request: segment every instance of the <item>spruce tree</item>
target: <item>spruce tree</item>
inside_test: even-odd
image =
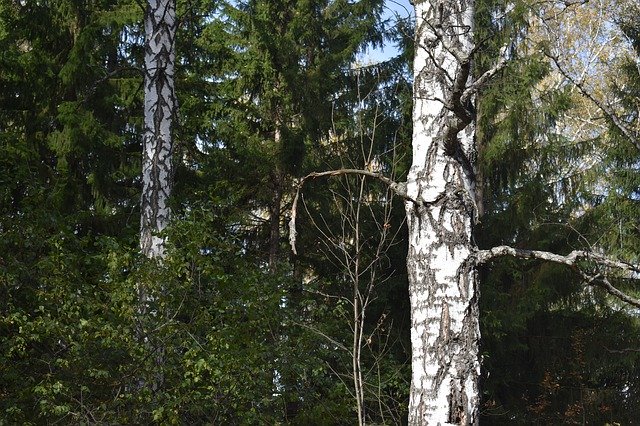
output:
[[[114,398],[114,383],[124,378],[128,328],[118,315],[120,308],[104,308],[127,293],[125,289],[111,287],[104,275],[109,268],[108,252],[115,246],[131,241],[137,227],[127,220],[138,201],[136,179],[138,175],[139,141],[137,126],[140,101],[137,90],[141,83],[140,62],[128,40],[135,36],[138,10],[135,3],[22,2],[4,1],[0,3],[0,41],[3,51],[0,75],[3,161],[1,230],[2,234],[2,365],[2,405],[3,418],[11,423],[31,423],[61,419],[82,422],[114,412],[104,404]]]
[[[539,27],[532,25],[522,29],[531,44],[519,47],[503,76],[483,91],[479,101],[479,145],[484,147],[480,167],[484,177],[484,214],[477,237],[481,248],[507,243],[517,247],[534,247],[558,253],[568,253],[577,248],[588,250],[599,247],[621,259],[635,262],[631,249],[625,252],[617,249],[634,240],[631,233],[618,233],[624,205],[603,203],[602,188],[620,188],[609,192],[604,199],[630,193],[611,179],[625,168],[622,164],[603,161],[590,170],[594,153],[599,152],[605,158],[615,154],[614,146],[628,150],[634,144],[622,139],[611,144],[612,133],[600,130],[583,138],[584,133],[567,132],[576,116],[585,121],[590,115],[589,100],[555,69],[555,64],[532,41],[540,42]],[[481,319],[483,366],[483,423],[500,424],[505,421],[567,423],[586,418],[595,421],[625,423],[635,412],[621,395],[629,389],[629,400],[634,400],[635,391],[624,384],[638,373],[632,365],[633,352],[622,350],[634,345],[637,322],[617,300],[589,285],[575,270],[534,260],[524,262],[502,258],[480,269],[482,286]],[[625,279],[615,281],[615,285],[633,297]],[[609,245],[606,240],[613,234],[620,245]],[[529,9],[528,21],[543,12]],[[618,67],[613,61],[605,66],[613,71]],[[617,217],[617,226],[607,221]],[[577,11],[568,10],[564,17]]]

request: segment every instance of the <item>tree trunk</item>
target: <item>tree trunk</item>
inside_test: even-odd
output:
[[[141,204],[141,227],[140,242],[142,253],[149,258],[163,258],[165,251],[165,239],[155,234],[166,228],[170,218],[170,209],[168,202],[172,187],[172,120],[176,107],[176,101],[174,89],[174,63],[175,59],[174,42],[176,27],[175,0],[148,0],[145,16],[145,88],[143,154],[143,186]]]
[[[144,21],[145,29],[145,81],[144,124],[142,170],[143,186],[141,200],[141,214],[140,245],[142,254],[148,258],[162,260],[165,255],[165,238],[157,234],[165,229],[169,222],[171,213],[168,201],[171,193],[173,176],[172,165],[172,127],[176,106],[174,86],[174,77],[176,18],[175,0],[148,0]],[[139,378],[139,387],[149,386],[155,390],[159,389],[165,379],[161,367],[164,363],[164,346],[154,345],[144,330],[145,317],[154,317],[158,314],[149,307],[154,298],[146,282],[138,285],[139,311],[142,323],[137,326],[140,338],[153,353],[157,368],[153,378],[149,383],[143,378]],[[164,290],[161,284],[159,291]]]
[[[475,205],[475,163],[473,98],[469,93],[473,44],[473,0],[430,0],[416,3],[416,50],[414,66],[413,163],[408,176],[407,195],[418,202],[406,201],[409,236],[408,264],[411,308],[412,374],[409,413],[409,425],[478,424],[478,389],[479,363],[478,357],[479,319],[477,281],[470,257],[473,253],[472,228],[477,212]]]
[[[270,273],[276,274],[280,248],[281,220],[282,188],[282,176],[277,170],[272,177],[272,181],[274,186],[274,192],[271,203],[269,207],[270,212],[269,221],[270,232],[269,241],[269,258],[268,262]]]

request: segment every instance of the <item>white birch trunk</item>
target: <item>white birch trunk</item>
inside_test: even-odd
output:
[[[165,229],[169,222],[171,213],[168,201],[171,194],[173,174],[172,167],[172,127],[176,106],[174,79],[176,16],[175,0],[148,0],[144,20],[145,32],[144,129],[143,140],[142,173],[143,186],[141,200],[140,246],[142,254],[148,258],[162,260],[165,255],[165,239],[159,233]],[[154,355],[157,370],[150,382],[143,378],[139,378],[138,388],[149,386],[154,390],[159,389],[165,379],[161,367],[164,363],[164,348],[153,344],[144,331],[145,316],[155,317],[158,312],[149,308],[154,299],[146,284],[142,283],[138,285],[139,309],[142,324],[138,324],[138,333],[140,338]]]
[[[416,1],[416,49],[414,66],[413,163],[408,176],[407,195],[418,202],[406,202],[409,231],[408,264],[411,308],[412,376],[409,411],[409,425],[478,424],[478,387],[479,368],[478,351],[479,332],[476,273],[469,261],[473,250],[472,227],[476,212],[474,198],[475,150],[472,99],[465,99],[464,90],[469,85],[473,42],[473,0]]]
[[[143,186],[141,204],[141,227],[140,242],[142,253],[149,258],[162,258],[165,252],[164,239],[156,234],[165,229],[170,219],[170,209],[168,202],[172,187],[172,120],[176,106],[174,87],[174,68],[175,56],[174,43],[176,28],[175,0],[148,0],[145,16],[145,83],[143,154]]]

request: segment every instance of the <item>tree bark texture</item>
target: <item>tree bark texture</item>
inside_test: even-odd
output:
[[[408,264],[411,310],[412,376],[409,410],[409,425],[478,424],[478,391],[479,362],[478,357],[479,321],[477,280],[473,262],[472,226],[477,214],[475,202],[475,162],[473,93],[471,89],[471,59],[473,52],[473,0],[429,0],[416,2],[416,49],[414,66],[413,159],[407,182],[407,197],[415,201],[405,201],[409,232]]]
[[[277,169],[272,177],[273,189],[274,193],[269,208],[269,225],[270,229],[269,244],[269,270],[274,275],[277,271],[278,258],[280,250],[281,224],[281,214],[283,190],[283,177]]]
[[[142,253],[149,258],[162,258],[164,254],[164,239],[158,235],[168,224],[170,217],[170,209],[168,202],[172,187],[172,120],[176,107],[176,100],[174,88],[174,67],[175,57],[174,44],[176,29],[176,17],[175,0],[148,0],[145,16],[145,83],[143,154],[143,186],[141,204],[141,229],[140,242]]]

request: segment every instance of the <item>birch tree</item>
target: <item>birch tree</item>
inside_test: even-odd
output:
[[[479,424],[479,402],[478,381],[480,369],[478,354],[479,322],[477,266],[502,256],[537,259],[567,266],[580,274],[586,285],[598,285],[610,294],[634,306],[640,306],[640,301],[620,291],[612,285],[610,277],[619,274],[631,279],[638,271],[638,267],[597,254],[578,250],[566,255],[501,246],[479,251],[473,237],[474,225],[479,221],[479,195],[475,193],[478,174],[476,162],[478,148],[475,142],[475,96],[507,63],[506,45],[496,63],[482,74],[474,73],[473,63],[479,49],[474,36],[474,0],[428,0],[415,3],[416,16],[413,109],[413,163],[405,183],[395,182],[380,174],[365,170],[338,170],[322,173],[312,173],[301,180],[299,187],[309,178],[347,174],[358,174],[381,180],[405,200],[409,237],[409,246],[407,262],[411,311],[412,373],[409,407],[409,424]],[[295,251],[295,229],[296,203],[294,199],[290,238]]]
[[[145,74],[144,87],[145,93],[144,110],[143,163],[143,186],[141,204],[141,219],[140,242],[142,253],[149,258],[162,258],[165,252],[164,239],[156,234],[165,229],[170,219],[170,209],[168,202],[172,187],[172,127],[176,104],[174,84],[174,64],[175,60],[174,41],[176,30],[175,0],[149,0],[145,13]]]
[[[160,234],[169,224],[171,211],[168,203],[172,188],[173,167],[172,162],[172,128],[176,105],[174,82],[175,36],[177,27],[175,0],[149,0],[145,9],[144,22],[145,37],[144,70],[144,123],[142,169],[142,177],[143,185],[141,203],[140,249],[145,258],[161,260],[165,258],[165,237]],[[138,300],[142,323],[145,323],[145,315],[151,314],[152,319],[157,313],[150,305],[155,299],[149,281],[138,284]],[[157,366],[164,364],[164,344],[152,344],[143,324],[138,331],[140,337],[154,354],[154,358]],[[150,385],[155,391],[164,380],[163,373],[158,370]],[[142,378],[139,383],[140,388],[146,385]],[[163,292],[162,283],[159,290]]]
[[[416,46],[414,63],[413,162],[407,181],[407,196],[411,198],[406,204],[409,233],[408,264],[411,306],[412,373],[409,409],[409,424],[444,423],[473,424],[478,422],[478,393],[477,380],[480,370],[478,356],[479,333],[476,273],[467,265],[473,249],[471,234],[473,221],[476,217],[475,196],[473,97],[471,74],[473,43],[473,0],[444,2],[426,1],[416,3]]]
[[[616,289],[607,277],[613,270],[632,278],[639,268],[594,253],[575,251],[566,256],[546,252],[499,247],[479,251],[475,246],[472,233],[478,217],[477,198],[475,191],[477,172],[475,139],[475,94],[507,63],[504,53],[494,66],[474,79],[472,66],[477,47],[474,43],[474,1],[416,2],[416,47],[414,65],[414,105],[413,164],[407,180],[406,204],[409,233],[408,265],[412,316],[412,381],[409,412],[409,424],[476,424],[478,420],[478,339],[478,287],[475,266],[499,256],[508,256],[539,259],[576,268],[587,284],[597,283],[609,293],[634,306],[638,306],[638,300]],[[580,262],[596,264],[598,272],[582,267]]]

